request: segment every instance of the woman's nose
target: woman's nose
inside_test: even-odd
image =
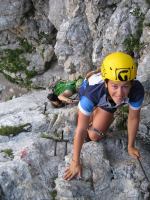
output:
[[[122,97],[124,93],[122,88],[120,86],[117,91],[117,95],[121,97]]]

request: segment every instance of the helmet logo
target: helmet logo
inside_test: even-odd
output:
[[[126,81],[130,80],[130,69],[116,69],[116,79],[119,79],[121,81]]]

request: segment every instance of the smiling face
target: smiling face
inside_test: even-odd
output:
[[[120,104],[127,96],[128,98],[129,91],[130,93],[131,85],[131,81],[114,81],[108,80],[107,84],[106,85],[106,86],[108,89],[109,94],[112,99],[116,104]]]

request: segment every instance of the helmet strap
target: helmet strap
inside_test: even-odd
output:
[[[108,87],[108,79],[106,79],[105,82],[105,89],[106,97],[109,98],[110,97],[111,98],[109,94]]]

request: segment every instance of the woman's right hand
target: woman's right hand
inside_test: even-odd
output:
[[[65,170],[64,177],[65,180],[70,180],[74,178],[75,177],[79,179],[81,179],[82,171],[82,165],[80,161],[80,151],[81,153],[82,146],[84,142],[84,138],[86,137],[88,125],[89,125],[89,119],[90,117],[85,115],[79,111],[78,114],[78,124],[75,132],[74,141],[73,154],[73,158],[71,162],[69,167]]]
[[[76,161],[72,160],[70,166],[65,170],[64,179],[66,180],[70,180],[74,178],[75,177],[81,178],[82,170],[82,165],[78,162],[74,162]]]

